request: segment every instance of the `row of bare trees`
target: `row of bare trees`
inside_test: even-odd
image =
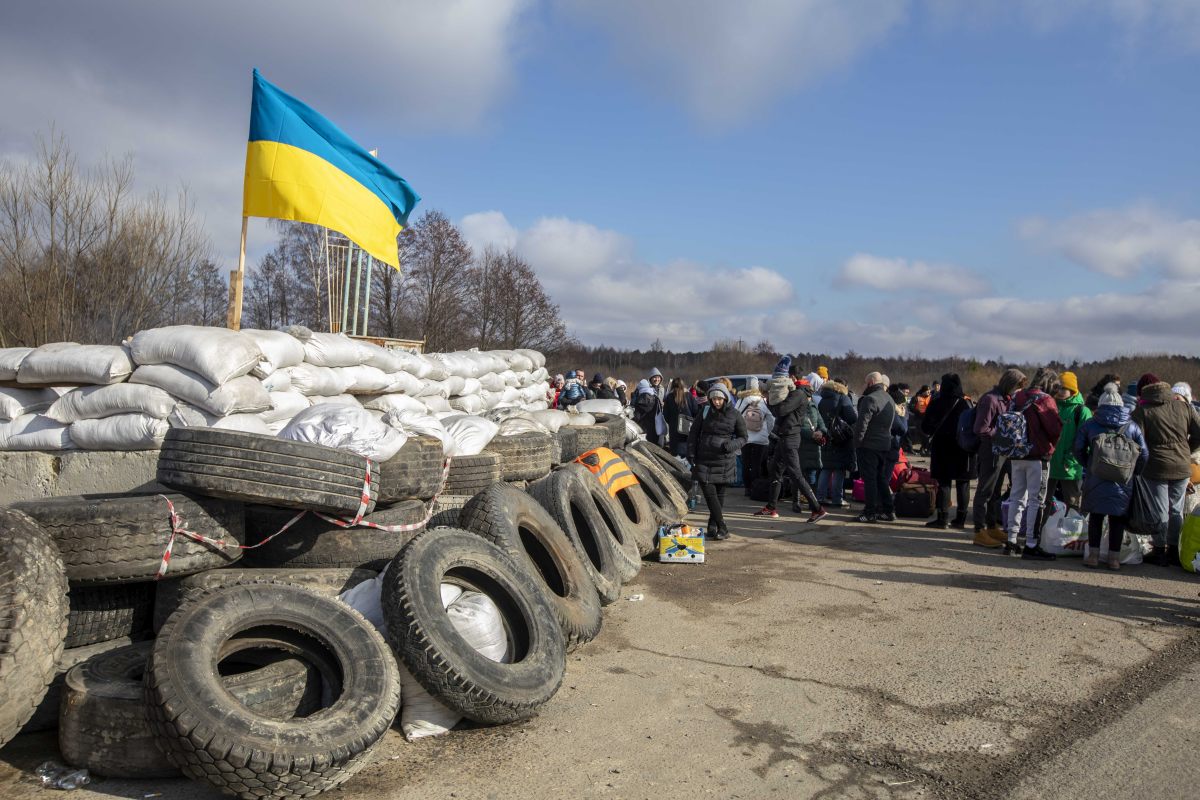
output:
[[[53,131],[39,141],[36,155],[26,163],[0,162],[0,347],[41,344],[48,342],[112,343],[139,329],[170,324],[223,324],[228,290],[222,273],[212,261],[209,243],[184,193],[173,199],[156,192],[141,198],[134,194],[132,159],[111,160],[96,168],[81,168],[64,138]]]

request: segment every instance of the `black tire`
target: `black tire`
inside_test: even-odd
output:
[[[379,482],[378,464],[348,451],[314,444],[279,439],[271,436],[208,428],[173,428],[166,435],[158,462],[157,479],[159,483],[190,493],[270,505],[319,511],[335,514],[355,514],[360,507],[368,466],[370,473],[367,513],[374,509]]]
[[[565,671],[565,646],[545,592],[511,555],[475,534],[455,529],[427,530],[397,555],[383,578],[382,605],[393,649],[418,682],[437,700],[471,720],[487,724],[504,724],[529,718],[559,690]],[[441,604],[440,585],[445,581],[487,594],[499,608],[509,635],[510,659],[505,663],[494,661],[473,649],[454,628]]]
[[[563,426],[558,433],[561,449],[561,463],[569,463],[581,455],[598,447],[608,447],[609,431],[601,425],[583,426]]]
[[[545,510],[527,494],[499,482],[475,496],[464,508],[460,518],[464,528],[483,537],[508,552],[538,580],[554,611],[569,651],[595,638],[601,629],[602,619],[598,594],[573,543]]]
[[[61,696],[66,674],[70,669],[96,655],[130,645],[134,641],[127,636],[116,639],[76,648],[64,649],[56,667],[56,674],[49,687],[45,696],[30,719],[21,730],[22,734],[58,729],[61,703]]]
[[[608,434],[608,447],[614,450],[623,448],[625,444],[626,430],[625,417],[621,416],[605,414],[594,414],[597,421],[597,426],[604,428]]]
[[[109,586],[78,586],[70,588],[68,596],[69,605],[68,628],[64,646],[69,649],[105,642],[124,637],[138,638],[150,632],[155,598],[155,586],[150,582]]]
[[[154,645],[145,680],[151,725],[168,760],[192,779],[204,781],[241,798],[305,796],[336,787],[362,769],[399,712],[400,680],[392,653],[376,629],[348,606],[296,586],[281,584],[235,585],[213,591],[184,606],[167,621]],[[259,632],[279,649],[310,662],[327,660],[337,667],[333,674],[321,670],[335,704],[307,717],[284,720],[266,719],[232,699],[211,668],[236,635],[252,637]]]
[[[547,475],[552,467],[553,451],[553,438],[547,434],[535,432],[528,432],[509,436],[495,436],[483,451],[494,453],[500,457],[500,467],[501,479],[505,481],[520,481],[537,480]]]
[[[65,676],[58,737],[60,751],[66,763],[104,777],[121,778],[173,777],[180,774],[155,743],[155,734],[147,717],[146,696],[143,680],[153,642],[144,642],[98,654],[71,669]],[[225,690],[248,709],[267,718],[290,718],[304,706],[305,695],[320,695],[309,688],[320,683],[305,661],[289,657],[262,658],[238,653],[221,662],[223,672],[233,666],[233,674],[222,674],[220,680]]]
[[[307,514],[283,533],[260,547],[245,550],[244,563],[251,567],[274,568],[357,568],[380,571],[403,546],[422,529],[427,507],[420,501],[408,500],[367,515],[363,521],[383,525],[421,525],[410,532],[389,532],[363,526],[343,528],[311,514]],[[246,512],[247,544],[253,545],[281,530],[296,514],[294,510],[248,505]]]
[[[452,495],[474,495],[501,479],[500,457],[495,453],[485,452],[477,455],[454,457],[451,461],[444,493]]]
[[[442,484],[444,458],[442,443],[434,437],[411,437],[401,448],[393,458],[379,463],[378,505],[385,505],[412,499],[427,501],[437,494]]]
[[[658,445],[645,440],[640,440],[631,445],[629,449],[634,450],[653,460],[678,483],[685,495],[690,491],[692,483],[692,477],[690,473],[670,452]]]
[[[24,513],[0,507],[0,747],[8,742],[29,720],[45,695],[55,675],[55,666],[62,654],[67,627],[67,585],[62,560],[52,537]]]
[[[624,581],[613,539],[591,496],[588,484],[582,481],[595,481],[583,465],[571,465],[558,470],[529,487],[528,494],[543,507],[572,542],[595,588],[602,606],[607,606],[619,599],[621,586]],[[581,479],[575,469],[583,469],[587,476]]]
[[[662,469],[652,457],[648,457],[632,449],[620,454],[634,473],[645,494],[658,525],[673,525],[683,520],[688,513],[686,496],[675,481]]]
[[[473,495],[442,495],[437,498],[433,505],[433,514],[426,526],[428,528],[443,527],[461,528],[460,519],[462,508],[472,499]]]
[[[168,506],[163,494],[96,494],[23,501],[14,505],[29,515],[53,536],[62,554],[67,576],[73,585],[115,584],[143,582],[155,579],[172,530]],[[222,548],[195,541],[183,535],[176,536],[167,574],[177,576],[225,566],[238,560],[243,553],[238,546],[244,542],[244,513],[242,504],[223,500],[172,493],[167,495],[181,519],[183,527],[196,533],[226,543]]]
[[[609,494],[597,478],[581,465],[576,465],[587,473],[585,482],[594,504],[614,545],[623,582],[628,582],[639,573],[642,565],[641,559],[654,551],[658,524],[640,486],[636,485],[620,490],[615,498]]]
[[[230,568],[211,571],[177,579],[166,579],[156,583],[153,613],[153,629],[157,634],[169,617],[182,605],[212,590],[236,584],[265,582],[295,584],[327,597],[333,598],[361,583],[377,576],[377,572],[369,569],[343,568],[250,568]]]

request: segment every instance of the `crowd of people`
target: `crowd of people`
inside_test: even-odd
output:
[[[786,355],[763,386],[755,377],[738,393],[726,377],[688,387],[677,377],[668,386],[656,368],[628,394],[626,383],[597,374],[587,383],[583,370],[555,378],[550,401],[560,409],[591,398],[619,400],[649,439],[686,461],[709,510],[708,537],[719,541],[730,537],[723,511],[727,488],[740,480],[749,496],[752,487],[769,483],[766,503],[755,515],[778,518],[780,499],[793,498],[792,509],[814,524],[834,509],[849,508],[845,495],[851,477],[862,480],[863,508],[852,520],[863,525],[896,520],[891,480],[906,451],[930,456],[930,475],[937,485],[934,513],[926,527],[963,529],[972,522],[975,544],[1037,561],[1055,559],[1040,541],[1042,527],[1059,503],[1086,516],[1089,548],[1083,565],[1098,568],[1106,530],[1109,544],[1103,565],[1115,571],[1131,516],[1151,537],[1150,563],[1176,565],[1187,497],[1200,482],[1200,414],[1188,383],[1168,384],[1149,372],[1123,388],[1120,375],[1106,375],[1084,396],[1074,373],[1041,367],[1031,378],[1016,368],[1005,370],[994,387],[976,399],[968,395],[958,374],[949,373],[914,392],[877,371],[865,376],[860,394],[822,365],[808,373]]]

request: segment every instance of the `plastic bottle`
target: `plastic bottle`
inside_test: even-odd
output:
[[[90,783],[90,777],[87,769],[73,769],[53,761],[46,761],[34,770],[41,780],[43,787],[64,790],[74,790]]]

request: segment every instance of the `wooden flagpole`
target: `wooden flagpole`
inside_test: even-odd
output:
[[[230,273],[230,284],[229,303],[227,315],[227,327],[233,330],[240,330],[243,301],[244,271],[248,222],[248,216],[243,216],[240,245],[238,268]]]

